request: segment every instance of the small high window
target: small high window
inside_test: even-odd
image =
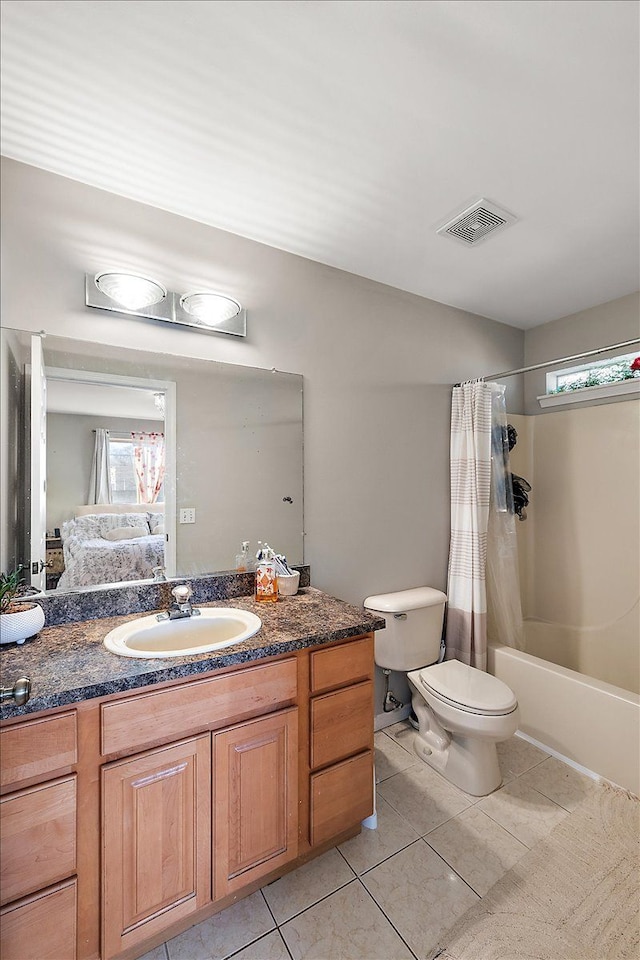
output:
[[[631,380],[640,378],[640,357],[636,352],[612,358],[586,363],[574,367],[552,372],[546,374],[546,395],[552,395]]]

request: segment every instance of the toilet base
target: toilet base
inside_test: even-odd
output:
[[[441,736],[432,737],[433,730],[427,730],[425,734],[417,732],[414,741],[414,750],[420,759],[436,770],[450,782],[465,792],[474,796],[484,796],[492,792],[500,786],[502,781],[495,742],[456,735],[447,735],[448,743],[444,743]]]

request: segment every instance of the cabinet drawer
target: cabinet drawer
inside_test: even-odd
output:
[[[373,650],[373,638],[366,637],[340,646],[312,652],[310,656],[311,664],[311,689],[313,693],[371,678],[373,674],[374,663]]]
[[[2,757],[2,764],[0,772],[0,786],[5,787],[34,778],[43,778],[48,774],[77,763],[77,735],[75,710],[61,715],[27,721],[0,730],[0,749]]]
[[[368,751],[363,754],[338,764],[311,776],[310,818],[311,842],[312,846],[322,843],[357,825],[373,813],[373,751]]]
[[[0,950],[3,960],[76,960],[76,881],[72,880],[0,911]]]
[[[102,754],[107,755],[121,751],[135,749],[162,739],[168,742],[209,727],[230,723],[263,713],[269,712],[277,706],[291,703],[297,695],[297,677],[296,662],[294,658],[263,665],[147,694],[139,694],[133,697],[102,705]]]
[[[7,903],[73,875],[76,869],[76,776],[63,779],[8,795],[0,800],[0,833],[2,844],[2,858],[0,864],[1,903]]]
[[[373,749],[373,684],[370,680],[347,688],[313,698],[310,706],[311,712],[310,765],[313,770],[330,764],[366,749]]]

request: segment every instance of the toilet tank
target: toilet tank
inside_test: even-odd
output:
[[[439,656],[446,599],[445,593],[430,587],[420,587],[402,591],[369,597],[364,602],[364,608],[386,619],[386,629],[375,632],[375,644],[374,655],[376,664],[382,668],[400,671],[414,670],[437,662]]]

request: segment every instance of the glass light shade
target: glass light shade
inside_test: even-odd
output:
[[[131,310],[137,310],[160,302],[166,298],[167,290],[156,281],[140,276],[122,273],[104,273],[96,276],[95,281],[97,288],[108,297],[125,308]]]
[[[238,302],[224,295],[215,293],[195,293],[183,295],[180,299],[180,304],[183,310],[204,325],[213,325],[221,323],[238,315],[242,308]]]

